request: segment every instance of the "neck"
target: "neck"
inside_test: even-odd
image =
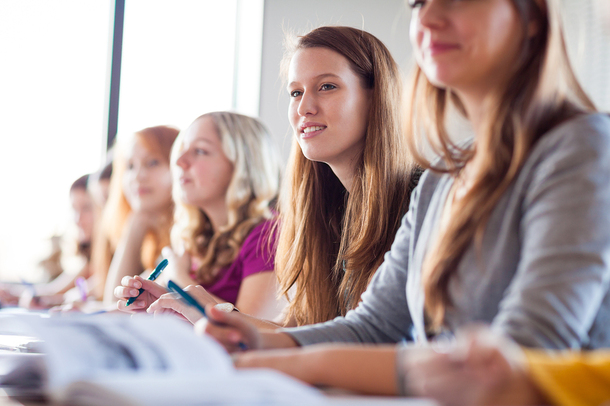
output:
[[[476,138],[483,136],[483,123],[484,119],[488,113],[488,109],[486,106],[486,96],[474,93],[462,92],[456,92],[466,111],[468,119],[472,126]]]
[[[225,201],[215,204],[211,204],[200,208],[207,216],[215,233],[218,231],[220,227],[225,226],[228,222],[228,213]]]
[[[340,163],[327,163],[335,175],[346,189],[348,193],[350,193],[356,171],[359,155]]]

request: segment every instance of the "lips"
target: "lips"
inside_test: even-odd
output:
[[[300,129],[300,134],[302,139],[312,138],[322,133],[327,127],[325,124],[319,123],[308,122],[303,124],[299,127]]]
[[[436,42],[431,42],[427,48],[431,56],[433,56],[441,54],[449,51],[456,50],[460,48],[458,44],[442,42],[438,42],[434,41]]]

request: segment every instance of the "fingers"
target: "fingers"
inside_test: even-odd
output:
[[[212,305],[207,305],[205,309],[208,318],[207,322],[201,320],[195,324],[195,331],[199,334],[206,334],[211,336],[219,342],[228,352],[244,351],[248,349],[252,349],[259,348],[260,336],[255,326],[237,312],[226,313],[216,308]]]
[[[184,303],[177,294],[171,293],[166,293],[162,295],[148,307],[147,312],[155,315],[167,312],[181,315],[193,324],[204,316],[196,309],[191,306],[184,304]]]
[[[145,301],[139,299],[134,302],[128,306],[127,305],[127,300],[123,299],[122,299],[117,302],[117,309],[120,311],[128,313],[133,313],[146,310],[147,306]]]
[[[210,304],[214,305],[218,303],[201,285],[188,285],[184,290],[193,296],[198,302],[204,306]]]
[[[245,339],[241,333],[241,332],[231,327],[227,327],[212,323],[207,318],[203,318],[195,323],[195,330],[198,335],[207,335],[213,338],[220,344],[230,353],[241,352],[244,344],[245,346]],[[239,346],[241,342],[243,346]]]
[[[136,280],[140,282],[143,289],[153,297],[158,298],[164,294],[167,293],[167,289],[153,281],[150,281],[139,276],[135,276]]]

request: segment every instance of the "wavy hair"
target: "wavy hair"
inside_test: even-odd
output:
[[[457,178],[467,162],[473,162],[478,170],[472,174],[472,186],[463,197],[451,204],[450,221],[429,250],[422,269],[422,282],[425,294],[425,309],[433,330],[442,328],[445,313],[452,305],[448,285],[468,247],[473,244],[480,250],[486,225],[496,205],[509,186],[514,181],[535,143],[548,131],[560,123],[582,113],[596,109],[577,81],[567,55],[557,0],[511,0],[520,18],[523,37],[520,54],[510,78],[499,94],[494,94],[490,109],[482,126],[484,137],[477,137],[476,147],[460,148],[450,140],[444,124],[447,109],[452,102],[463,115],[465,111],[457,95],[450,90],[436,87],[427,80],[420,68],[416,67],[408,91],[406,131],[417,161],[423,166],[439,173],[448,173]],[[422,145],[416,145],[416,134],[421,134],[422,129],[428,143],[441,158],[442,165],[433,166],[421,153]],[[537,30],[533,36],[528,36],[528,28],[533,20],[537,23]]]
[[[96,235],[93,241],[92,254],[93,273],[96,277],[96,285],[94,292],[98,298],[102,298],[107,275],[114,253],[119,243],[127,220],[132,211],[123,191],[122,182],[127,166],[128,158],[122,150],[121,145],[117,145],[112,165],[112,175],[110,180],[108,200],[103,209]],[[158,155],[163,161],[169,164],[171,148],[179,132],[176,128],[165,126],[156,126],[143,129],[133,134],[134,139],[149,151]],[[158,232],[149,232],[143,241],[141,257],[144,269],[153,268],[156,260],[159,256],[163,247],[169,245],[170,223],[167,228]],[[173,204],[167,207],[166,214],[171,220],[173,209]]]
[[[202,259],[201,264],[196,273],[197,283],[208,284],[216,279],[220,270],[233,262],[238,255],[243,242],[253,228],[263,220],[273,218],[274,214],[271,207],[278,194],[281,170],[281,161],[273,139],[264,125],[255,118],[231,112],[212,112],[201,116],[195,120],[207,118],[212,119],[226,156],[233,165],[233,174],[227,191],[226,200],[228,211],[228,224],[215,231],[209,219],[201,209],[182,201],[179,182],[174,182],[173,193],[176,207],[171,237],[175,247],[184,246],[186,251]],[[174,168],[183,148],[183,136],[181,132],[172,151],[172,166]]]
[[[371,106],[368,115],[364,149],[359,159],[350,194],[346,190],[327,164],[307,160],[294,138],[285,181],[280,198],[280,230],[276,255],[276,269],[282,292],[290,301],[286,321],[295,320],[298,326],[327,321],[356,307],[371,278],[383,260],[383,254],[389,250],[403,214],[408,209],[410,176],[413,166],[401,129],[401,80],[398,67],[387,48],[376,37],[362,30],[341,26],[322,26],[286,45],[286,51],[282,66],[285,73],[294,52],[303,49],[321,47],[334,51],[347,59],[353,72],[359,77],[364,88],[372,89]]]

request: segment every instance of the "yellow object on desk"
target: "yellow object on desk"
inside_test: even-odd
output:
[[[532,378],[537,386],[553,405],[568,406],[598,406],[610,401],[610,350],[598,350],[590,352],[565,351],[559,352],[546,352],[538,350],[525,350],[529,371]]]

